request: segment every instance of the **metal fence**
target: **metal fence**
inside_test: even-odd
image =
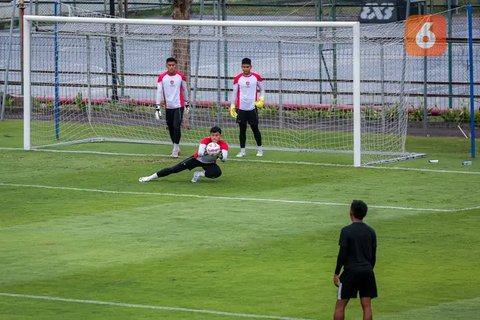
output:
[[[465,10],[460,6],[472,1],[432,1],[416,2],[391,0],[392,6],[383,6],[383,1],[376,6],[370,5],[376,1],[355,1],[313,0],[309,1],[281,0],[277,1],[225,0],[192,0],[190,4],[190,19],[231,20],[268,20],[339,21],[358,20],[362,21],[362,34],[377,41],[391,42],[394,37],[403,38],[402,24],[398,23],[398,35],[385,34],[383,26],[395,26],[397,20],[402,20],[410,14],[425,13],[439,13],[446,17],[449,27],[449,43],[448,52],[441,57],[416,59],[411,65],[406,77],[408,94],[416,99],[412,106],[416,108],[436,108],[440,109],[461,108],[468,104],[468,49]],[[0,93],[5,92],[11,96],[22,96],[22,51],[19,18],[21,14],[54,15],[55,1],[34,0],[17,3],[0,2],[1,20],[9,22],[3,24],[4,29],[0,31]],[[170,19],[173,14],[173,0],[129,0],[111,1],[70,0],[58,2],[58,15],[83,16],[108,16],[113,12],[115,16],[138,18],[143,17],[165,19]],[[480,22],[475,18],[474,35],[474,61],[480,61]],[[391,73],[400,72],[398,61],[389,61],[389,56],[384,56],[386,69]],[[380,84],[381,80],[377,73],[367,70],[361,80]],[[480,68],[476,65],[475,74],[476,101],[480,100]],[[14,99],[8,99],[9,104],[16,103]],[[15,22],[10,33],[11,20]],[[402,45],[397,45],[397,50],[402,50]],[[480,1],[475,1],[473,5],[478,5]]]
[[[408,14],[431,13],[436,13],[460,7],[469,4],[476,8],[480,7],[480,0],[473,1],[459,0],[397,0],[381,1],[375,0],[369,1],[321,0],[200,0],[189,0],[190,14],[195,17],[201,16],[206,19],[213,19],[228,20],[240,17],[244,20],[295,20],[299,19],[304,20],[355,21],[378,23],[392,22],[405,19]],[[110,15],[113,10],[115,16],[124,17],[138,16],[149,17],[168,18],[172,16],[174,7],[173,0],[76,0],[16,0],[12,1],[0,0],[0,20],[8,24],[11,18],[12,5],[17,8],[16,21],[21,14],[50,15],[54,14],[55,3],[59,4],[58,15],[68,15],[75,11],[81,11],[96,12],[103,15]]]

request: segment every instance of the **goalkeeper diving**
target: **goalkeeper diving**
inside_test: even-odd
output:
[[[203,170],[199,171],[195,171],[191,180],[192,182],[196,182],[203,177],[214,179],[220,177],[222,173],[221,169],[216,162],[218,158],[223,162],[228,158],[228,144],[222,139],[221,128],[217,126],[213,126],[210,130],[209,136],[204,138],[201,140],[197,151],[192,155],[174,166],[162,169],[152,175],[139,178],[139,182],[147,182],[159,178],[167,176],[174,173],[178,173],[185,170],[191,170],[200,166]],[[211,143],[216,143],[218,148],[212,154],[212,150],[207,150],[207,146]]]

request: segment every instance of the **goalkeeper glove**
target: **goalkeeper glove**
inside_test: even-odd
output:
[[[190,112],[190,107],[189,102],[186,101],[185,104],[184,109],[185,107],[184,113],[187,114]]]
[[[155,118],[158,120],[160,120],[161,115],[162,117],[161,107],[160,105],[156,105]]]
[[[234,103],[232,103],[230,107],[230,116],[234,118],[238,118],[237,117],[236,107]]]
[[[258,99],[255,103],[255,106],[258,108],[262,108],[264,105],[264,98],[262,97],[260,97],[259,100]]]
[[[225,162],[226,160],[226,158],[224,158],[224,155],[222,150],[221,150],[218,157],[222,162]]]

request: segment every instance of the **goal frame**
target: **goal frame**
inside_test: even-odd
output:
[[[187,26],[208,26],[212,25],[212,21],[204,20],[169,20],[109,18],[69,17],[24,15],[24,22],[23,36],[24,44],[24,69],[23,73],[24,79],[24,150],[31,150],[30,126],[32,102],[31,95],[31,79],[30,75],[31,67],[31,30],[33,22],[49,22],[53,23],[57,22],[88,23],[119,24],[154,25]],[[352,33],[352,64],[353,68],[352,72],[353,80],[352,94],[353,100],[353,164],[356,168],[361,166],[361,131],[360,86],[360,22],[322,21],[317,22],[283,21],[214,21],[216,26],[227,27],[300,27],[323,28],[350,28]]]

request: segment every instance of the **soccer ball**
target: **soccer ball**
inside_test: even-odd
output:
[[[210,155],[214,156],[218,154],[219,153],[221,149],[219,145],[218,144],[214,142],[211,142],[207,145],[206,150],[207,154]]]

